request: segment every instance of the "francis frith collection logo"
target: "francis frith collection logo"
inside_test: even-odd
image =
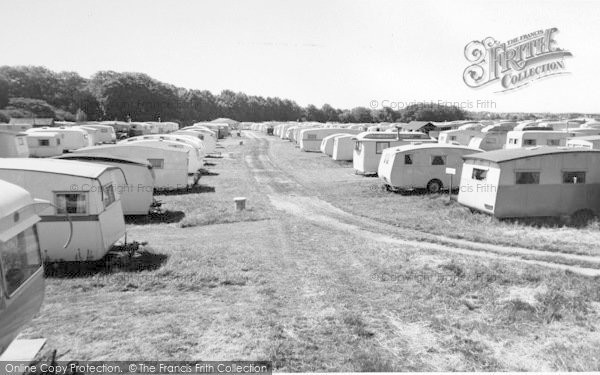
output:
[[[480,41],[473,41],[466,45],[464,52],[466,58],[471,64],[465,70],[463,74],[463,80],[469,87],[476,88],[497,82],[501,88],[496,92],[502,92],[520,88],[536,80],[552,76],[567,74],[564,58],[572,56],[571,52],[558,47],[554,37],[558,31],[557,27],[544,30],[539,30],[512,39],[506,42],[500,42],[491,37],[486,38]]]

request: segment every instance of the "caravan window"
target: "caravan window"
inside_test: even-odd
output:
[[[42,264],[41,259],[37,234],[35,227],[31,227],[17,235],[6,242],[0,242],[0,257],[2,261],[4,279],[9,297],[38,270]]]
[[[103,202],[105,207],[109,207],[112,203],[116,201],[113,185],[109,184],[102,187],[103,195]]]
[[[384,151],[383,150],[390,147],[390,142],[376,142],[376,154],[380,154]]]
[[[62,143],[61,142],[60,138],[58,138],[56,139],[57,143],[57,147],[58,146]]]
[[[540,172],[516,172],[516,184],[539,184],[540,174]]]
[[[56,193],[56,199],[57,213],[60,214],[68,213],[69,214],[87,214],[87,193]]]
[[[445,165],[446,163],[446,156],[444,155],[435,155],[431,157],[431,165]]]
[[[148,161],[152,166],[153,168],[158,169],[163,169],[164,167],[164,159],[148,159]]]
[[[550,139],[548,140],[547,141],[547,145],[550,146],[560,146],[560,140],[558,139]]]
[[[517,139],[515,138],[510,138],[509,140],[509,144],[517,144]]]
[[[405,154],[404,159],[404,164],[407,165],[413,165],[412,154]]]
[[[472,175],[472,179],[477,180],[485,180],[487,175],[487,170],[475,168],[473,168]]]
[[[452,141],[456,141],[457,137],[455,136],[451,136],[450,139]]]
[[[48,146],[50,145],[49,140],[50,139],[39,139],[38,141],[38,145],[41,146]]]
[[[523,141],[523,145],[528,146],[536,146],[537,143],[535,139],[526,139],[524,140]]]
[[[585,184],[585,182],[586,172],[563,172],[563,183],[566,184]]]

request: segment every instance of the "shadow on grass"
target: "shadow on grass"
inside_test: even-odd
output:
[[[536,228],[548,228],[567,227],[577,229],[584,229],[596,224],[597,227],[597,217],[581,217],[574,216],[570,217],[538,217],[516,218],[511,218],[499,219],[503,222]]]
[[[155,190],[153,195],[157,196],[164,195],[162,196],[181,195],[191,194],[206,193],[215,193],[215,188],[211,186],[201,185],[197,185],[191,186],[183,189],[171,190]]]
[[[214,166],[218,165],[216,163],[206,162],[205,161],[204,166]]]
[[[200,175],[205,176],[218,176],[219,174],[220,173],[216,173],[203,168],[202,167],[199,171]]]
[[[210,155],[206,155],[205,158],[220,159],[224,158],[223,157],[222,155],[218,154],[219,155],[215,154],[208,154]]]
[[[154,212],[144,216],[125,216],[125,222],[128,224],[136,224],[140,225],[151,224],[178,223],[185,218],[185,213],[182,211],[173,211],[168,210],[160,212]]]
[[[131,256],[121,253],[109,253],[102,259],[97,261],[61,262],[48,263],[44,265],[44,271],[45,277],[52,278],[77,278],[88,277],[101,274],[107,275],[122,272],[128,272],[132,273],[144,271],[151,271],[156,270],[163,266],[168,259],[168,255],[164,254],[151,252],[146,250],[142,250]]]

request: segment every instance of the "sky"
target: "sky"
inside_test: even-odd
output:
[[[600,37],[600,1],[471,1],[243,0],[156,0],[150,1],[114,0],[1,0],[0,7],[2,21],[0,65],[41,65],[56,71],[75,71],[87,78],[99,70],[143,72],[159,80],[186,88],[209,90],[216,94],[225,88],[251,95],[274,96],[295,100],[300,105],[328,103],[337,108],[390,106],[396,109],[414,102],[454,103],[469,110],[600,113],[600,102],[594,88],[599,87]],[[558,27],[555,39],[558,47],[570,51],[573,56],[564,60],[568,73],[536,81],[521,89],[500,93],[498,84],[472,89],[463,82],[463,72],[470,64],[464,56],[464,48],[470,41],[493,37],[502,42],[537,30]]]

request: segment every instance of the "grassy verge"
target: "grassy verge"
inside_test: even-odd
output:
[[[312,187],[319,196],[340,208],[357,215],[370,218],[394,225],[428,233],[491,244],[515,246],[542,250],[589,255],[600,255],[600,232],[598,222],[594,222],[584,228],[574,228],[560,225],[538,226],[520,222],[501,221],[485,214],[472,213],[466,208],[455,202],[448,204],[446,195],[402,195],[384,191],[379,178],[357,177],[352,178],[353,171],[351,162],[337,162],[323,154],[302,152],[285,142],[275,141],[272,145],[277,163],[284,170],[294,170],[297,178],[307,187]]]
[[[323,192],[322,198],[352,213],[394,225],[433,234],[491,244],[515,246],[550,251],[589,255],[600,255],[600,233],[596,222],[585,228],[575,228],[563,226],[534,226],[516,222],[502,221],[485,214],[474,213],[454,201],[449,204],[447,195],[401,195],[385,191],[380,188],[381,182],[376,178],[365,178],[364,182],[349,184],[340,184],[333,190]]]

